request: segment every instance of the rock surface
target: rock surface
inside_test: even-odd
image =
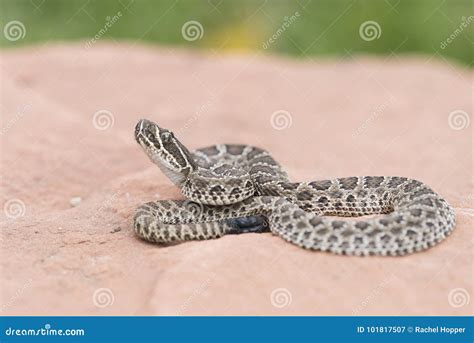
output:
[[[471,70],[427,57],[386,59],[363,58],[315,61],[296,61],[273,57],[216,55],[165,48],[138,47],[126,44],[99,44],[88,50],[81,44],[21,48],[1,52],[1,143],[1,311],[9,315],[473,315],[473,239],[472,124],[461,121],[472,116]],[[254,144],[268,149],[286,168],[293,180],[310,180],[357,175],[398,175],[420,179],[433,187],[456,208],[458,224],[453,234],[444,242],[430,250],[405,257],[345,257],[303,250],[269,234],[249,234],[165,247],[152,245],[135,238],[131,224],[134,209],[143,202],[158,199],[181,198],[180,192],[148,160],[133,139],[134,124],[144,116],[172,130],[192,149],[220,142]],[[77,196],[83,200],[73,208],[68,201]]]

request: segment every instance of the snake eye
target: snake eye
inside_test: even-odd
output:
[[[172,133],[165,131],[166,132],[162,132],[160,136],[161,136],[161,140],[166,143],[170,141],[172,137]]]

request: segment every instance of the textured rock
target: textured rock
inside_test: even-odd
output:
[[[472,304],[452,303],[456,292],[465,297],[473,295],[473,239],[472,125],[456,131],[448,123],[449,113],[460,109],[472,115],[470,71],[428,58],[367,59],[306,62],[259,56],[218,56],[180,50],[102,44],[87,50],[78,45],[32,47],[2,52],[1,195],[1,304],[2,314],[41,315],[232,315],[473,315]],[[421,179],[440,193],[456,208],[458,224],[453,234],[443,243],[428,251],[401,258],[356,258],[305,251],[269,234],[250,234],[160,248],[139,240],[132,233],[131,221],[134,209],[144,201],[182,197],[179,192],[148,160],[133,139],[133,125],[144,116],[174,131],[191,149],[220,142],[256,144],[268,149],[287,169],[293,180],[310,180],[353,175],[399,175]],[[272,112],[278,111],[273,126],[290,126],[280,130],[272,128]],[[83,200],[73,208],[68,200],[77,196]]]

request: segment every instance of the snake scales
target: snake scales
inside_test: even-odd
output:
[[[454,212],[447,202],[422,182],[402,177],[368,176],[339,178],[331,180],[292,183],[286,173],[274,159],[265,150],[247,145],[216,145],[190,152],[172,133],[147,120],[140,120],[135,129],[135,138],[148,156],[181,190],[187,200],[166,200],[145,203],[137,209],[134,218],[134,228],[137,235],[145,240],[158,243],[171,243],[189,240],[200,240],[217,238],[237,231],[231,219],[263,216],[268,224],[268,230],[286,240],[303,248],[349,255],[403,255],[426,249],[440,242],[451,233],[455,224]],[[365,220],[346,220],[330,216],[348,217],[361,216],[371,214],[380,214]]]

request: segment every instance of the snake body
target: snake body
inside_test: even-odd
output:
[[[308,182],[290,182],[286,173],[267,151],[253,146],[225,144],[207,147],[191,152],[169,131],[144,118],[135,127],[135,138],[152,161],[179,187],[187,200],[165,200],[145,203],[137,209],[134,218],[134,230],[138,236],[150,242],[163,243],[172,243],[190,240],[214,239],[236,231],[228,219],[255,216],[264,216],[271,232],[296,245],[308,249],[351,255],[403,255],[423,250],[436,245],[450,234],[455,224],[454,212],[447,202],[426,185],[419,181],[403,177],[373,176],[348,177]],[[334,217],[355,217],[372,214],[380,215],[362,220],[351,220]]]

